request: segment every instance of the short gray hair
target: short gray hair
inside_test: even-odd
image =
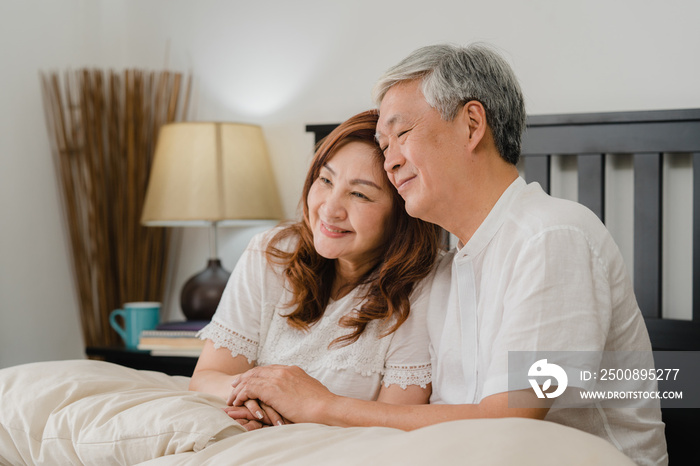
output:
[[[502,158],[513,164],[517,163],[520,155],[522,134],[524,130],[526,117],[523,95],[514,72],[505,60],[488,46],[481,44],[474,44],[464,47],[448,44],[423,47],[416,50],[382,76],[373,88],[373,98],[378,107],[390,88],[398,83],[422,78],[422,91],[428,104],[439,112],[444,120],[449,121],[453,120],[460,108],[469,101],[478,100],[485,108],[487,122],[492,132],[496,146]]]

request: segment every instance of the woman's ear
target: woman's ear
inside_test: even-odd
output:
[[[463,117],[467,123],[469,145],[472,150],[482,141],[487,129],[487,124],[484,106],[479,101],[474,100],[466,103],[462,109]]]

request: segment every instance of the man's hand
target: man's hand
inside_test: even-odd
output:
[[[249,402],[256,399],[261,401],[292,422],[322,422],[321,415],[325,403],[330,403],[336,397],[325,386],[296,366],[271,365],[256,367],[236,377],[232,384],[233,389],[226,403],[234,407],[244,406],[250,409],[255,413],[255,406]]]

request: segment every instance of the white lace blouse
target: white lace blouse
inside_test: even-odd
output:
[[[376,399],[382,382],[387,386],[395,384],[405,388],[409,385],[425,386],[431,382],[431,369],[426,319],[428,287],[418,286],[412,295],[410,316],[397,331],[385,337],[379,338],[386,325],[373,320],[356,342],[346,346],[328,346],[337,337],[350,333],[350,329],[338,325],[339,319],[360,306],[361,289],[357,289],[340,299],[329,303],[322,318],[305,332],[291,327],[284,316],[292,312],[286,305],[291,297],[280,268],[270,266],[265,257],[266,244],[278,229],[255,235],[236,265],[212,321],[199,334],[200,338],[212,340],[215,346],[228,348],[233,356],[242,355],[257,365],[279,364],[299,366],[336,394],[367,400]],[[290,249],[292,239],[277,246]]]

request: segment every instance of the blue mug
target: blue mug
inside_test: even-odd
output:
[[[123,309],[114,310],[110,313],[109,320],[110,324],[123,340],[127,348],[132,349],[136,349],[139,343],[140,337],[142,331],[155,329],[159,322],[159,318],[161,305],[159,302],[132,302],[130,303],[125,303]],[[119,325],[117,321],[117,317],[121,317],[123,321],[123,326]]]

